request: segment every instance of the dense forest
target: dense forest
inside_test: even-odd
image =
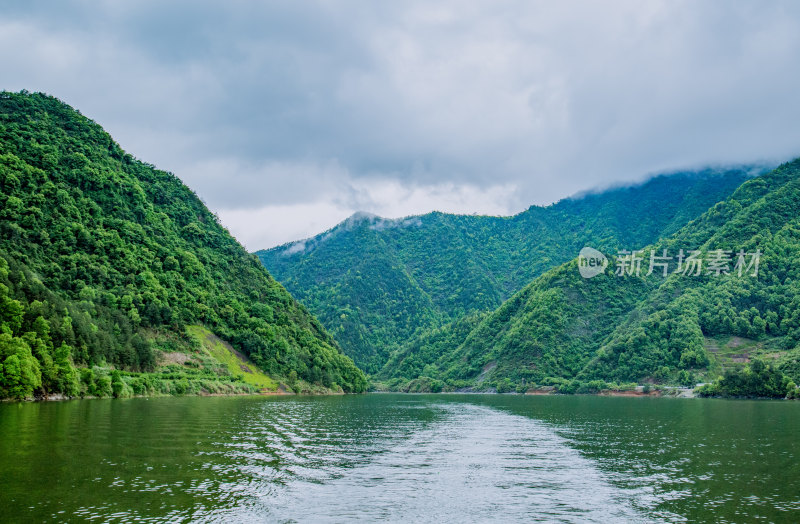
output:
[[[536,277],[576,256],[580,249],[588,244],[608,252],[620,248],[637,249],[672,233],[732,193],[744,180],[764,170],[747,167],[727,170],[708,170],[657,176],[631,187],[619,187],[564,200],[547,207],[534,206],[513,217],[472,216],[435,213],[398,220],[388,220],[360,213],[316,237],[256,253],[270,272],[315,315],[361,368],[375,376],[385,366],[392,353],[417,344],[413,341],[473,313],[492,311]]]
[[[638,184],[575,197],[508,217],[465,216],[434,213],[394,221],[359,213],[321,236],[249,255],[189,188],[176,177],[127,155],[100,126],[53,97],[40,94],[0,93],[0,398],[100,396],[271,391],[365,391],[369,372],[375,387],[406,391],[521,391],[545,387],[564,393],[707,383],[697,391],[706,396],[798,397],[800,352],[800,159],[769,171],[751,167],[662,175]],[[594,278],[582,278],[575,255],[587,244],[607,254],[610,267]],[[648,255],[665,257],[665,271],[647,272]],[[685,251],[701,261],[696,273],[683,268]],[[631,265],[633,249],[640,250],[641,273]],[[741,271],[746,254],[752,264]]]
[[[189,188],[173,175],[138,160],[123,151],[100,126],[53,97],[40,94],[0,93],[0,397],[22,398],[58,394],[70,396],[136,393],[199,391],[213,377],[218,385],[222,373],[191,365],[162,365],[159,356],[176,351],[198,352],[198,343],[186,327],[203,326],[270,376],[288,385],[307,384],[330,390],[364,391],[366,379],[317,320],[268,274],[257,258],[244,250]],[[243,383],[227,388],[248,390]]]
[[[611,251],[611,268],[589,280],[581,277],[575,259],[544,273],[469,330],[458,330],[458,322],[437,338],[446,342],[431,352],[437,337],[424,336],[402,352],[397,352],[378,376],[395,386],[409,387],[409,380],[452,389],[463,387],[521,391],[536,386],[552,386],[564,392],[618,387],[631,382],[691,386],[704,381],[713,382],[701,390],[704,395],[751,396],[795,396],[795,385],[800,379],[800,198],[800,159],[745,183],[730,196],[675,233],[643,249],[643,253],[679,253],[681,249],[698,251],[698,258],[707,262],[696,271],[678,271],[678,259],[668,262],[666,277],[660,269],[647,276],[646,262],[638,275],[629,268],[617,275],[623,256]],[[728,253],[723,267],[712,263],[717,253]],[[758,271],[753,271],[755,254],[760,253]],[[737,250],[745,263],[737,269]]]

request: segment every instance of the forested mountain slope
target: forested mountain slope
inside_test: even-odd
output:
[[[363,391],[366,379],[325,330],[219,223],[193,192],[172,175],[127,155],[101,127],[55,98],[40,94],[0,93],[0,397],[25,397],[34,394],[78,394],[94,387],[91,369],[98,366],[113,370],[120,385],[120,373],[153,370],[161,349],[192,347],[192,338],[184,332],[187,325],[203,325],[274,377],[348,391]]]
[[[711,380],[726,370],[731,373],[751,361],[770,364],[796,382],[800,380],[800,206],[800,159],[743,184],[729,197],[672,235],[644,249],[641,273],[637,275],[616,251],[608,252],[612,262],[605,272],[588,280],[580,275],[575,259],[542,275],[485,318],[465,336],[453,336],[448,347],[437,347],[437,352],[425,351],[425,340],[417,341],[394,356],[380,376],[396,381],[422,378],[440,388],[474,387],[524,390],[534,385],[557,385],[568,391],[593,382],[646,382],[692,385],[701,380]],[[683,264],[683,271],[678,270],[680,251],[700,250],[701,269]],[[649,276],[649,252],[662,256],[667,250],[667,277],[658,265]],[[757,373],[746,367],[744,374],[727,377],[727,383],[753,381]],[[416,374],[403,374],[403,361],[413,358]],[[771,395],[785,396],[785,384],[778,379]],[[769,367],[752,365],[772,380]],[[622,264],[626,272],[621,276],[614,271]],[[758,272],[753,264],[758,259]]]
[[[258,252],[259,258],[274,276],[317,316],[359,366],[371,373],[377,373],[389,358],[389,354],[414,337],[475,312],[493,310],[537,276],[570,259],[586,244],[609,250],[625,247],[636,249],[673,232],[727,196],[759,169],[751,168],[713,170],[657,176],[635,186],[616,188],[568,199],[546,207],[534,206],[513,217],[476,216],[435,213],[398,220],[390,220],[359,213],[332,229],[313,238]]]

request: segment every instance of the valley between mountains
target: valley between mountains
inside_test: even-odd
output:
[[[800,378],[800,159],[777,167],[741,166],[660,174],[633,185],[586,193],[507,217],[432,213],[395,220],[359,213],[318,236],[249,254],[180,178],[130,156],[98,125],[51,95],[3,92],[0,101],[0,397],[10,399],[252,393],[356,393],[370,390],[594,393],[698,386],[701,395],[793,398]],[[576,256],[587,245],[604,254],[608,267],[593,278],[582,277]],[[692,272],[686,271],[686,254],[692,254]],[[659,271],[652,272],[655,253],[660,257]],[[740,267],[745,255],[751,259],[746,271]]]

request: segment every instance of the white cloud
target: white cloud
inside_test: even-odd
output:
[[[785,159],[800,153],[800,105],[795,102],[800,83],[800,2],[623,0],[617,2],[529,0],[457,2],[225,2],[43,2],[33,0],[0,6],[0,88],[39,90],[58,96],[101,124],[133,155],[176,173],[230,223],[232,230],[253,249],[311,234],[358,209],[392,217],[435,210],[488,213],[512,212],[610,182],[640,179],[644,173],[699,165]]]
[[[273,205],[255,209],[222,209],[217,212],[221,222],[250,252],[305,238],[316,232],[320,232],[331,227],[349,216],[350,211],[326,202],[312,202],[307,204]]]
[[[287,204],[275,204],[251,209],[221,209],[218,213],[223,224],[251,251],[271,247],[299,239],[303,239],[330,228],[358,211],[374,214],[384,218],[400,218],[433,210],[455,213],[475,213],[491,215],[506,215],[512,212],[506,204],[513,199],[514,186],[507,185],[485,188],[447,183],[427,186],[405,185],[395,180],[369,180],[349,181],[337,191],[321,195],[311,202]]]

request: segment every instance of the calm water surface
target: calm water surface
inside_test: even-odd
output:
[[[0,405],[0,521],[281,522],[413,521],[418,522],[564,521],[569,522],[775,522],[800,521],[800,402],[493,395],[376,395],[283,398],[241,397],[98,400]]]

